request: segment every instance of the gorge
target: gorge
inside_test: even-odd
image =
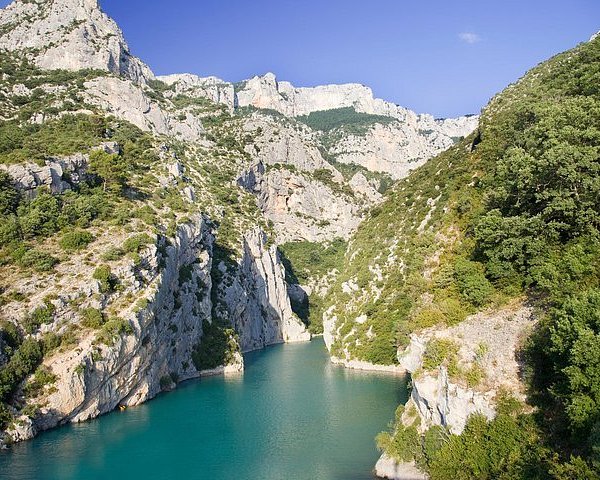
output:
[[[390,479],[527,478],[596,478],[599,398],[596,386],[600,267],[599,106],[600,39],[596,37],[541,64],[491,100],[480,114],[440,120],[376,98],[368,87],[356,84],[296,87],[270,73],[237,83],[189,74],[157,75],[130,51],[120,29],[95,0],[15,0],[0,12],[0,446],[0,473],[7,478],[105,478],[113,461],[125,462],[129,450],[138,462],[127,467],[161,479],[205,469],[214,478],[229,478],[244,467],[250,478],[368,479],[371,471]],[[139,465],[142,452],[158,441],[168,457],[184,458],[174,466]],[[72,454],[42,462],[56,446],[70,445],[72,436],[82,443]],[[166,447],[160,435],[199,445]],[[206,444],[221,429],[229,432],[212,451]],[[393,422],[377,439],[379,462],[372,437]],[[107,444],[99,454],[93,452],[96,441]]]

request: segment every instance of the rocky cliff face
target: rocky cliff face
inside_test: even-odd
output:
[[[235,271],[227,273],[224,265],[217,266],[231,278],[224,281],[225,286],[221,300],[226,312],[239,335],[242,351],[248,351],[279,343],[308,341],[312,337],[298,317],[292,312],[287,285],[285,281],[285,272],[275,245],[267,246],[267,236],[259,229],[255,229],[244,237],[243,255]]]
[[[118,331],[110,332],[110,337],[99,337],[96,332],[84,329],[75,349],[61,350],[44,360],[44,365],[55,377],[52,387],[45,389],[35,398],[27,400],[30,404],[39,406],[38,411],[31,419],[24,417],[6,431],[10,440],[17,441],[29,438],[38,432],[68,422],[77,422],[93,418],[114,409],[119,405],[132,406],[148,400],[164,389],[171,388],[176,382],[201,375],[192,362],[192,353],[203,337],[202,325],[204,321],[211,322],[211,292],[212,234],[203,219],[197,218],[178,229],[176,236],[167,246],[166,239],[158,239],[158,246],[152,245],[144,251],[138,263],[129,262],[121,263],[114,271],[124,288],[122,295],[139,299],[120,312],[123,327]],[[53,301],[55,312],[52,324],[45,325],[42,332],[64,332],[76,326],[79,320],[72,307],[75,298],[91,307],[101,307],[108,299],[106,294],[100,294],[99,284],[83,283],[70,285],[69,293],[59,294]],[[243,363],[239,355],[227,371],[241,371]],[[180,273],[184,268],[190,271],[184,280]]]
[[[234,86],[213,78],[201,78],[189,75],[174,75],[160,78],[180,91],[192,91],[196,94],[224,104],[232,111],[236,108],[249,108],[277,112],[287,118],[297,118],[316,112],[322,112],[351,107],[357,112],[391,119],[383,125],[376,122],[362,135],[341,133],[332,142],[330,137],[324,149],[339,162],[360,165],[370,170],[389,173],[395,179],[403,178],[412,170],[455,143],[456,139],[469,135],[477,126],[479,116],[465,116],[452,119],[435,119],[430,115],[419,115],[407,109],[374,97],[372,90],[366,86],[355,84],[321,86],[309,88],[298,88],[287,82],[279,82],[271,72],[261,77],[258,76]]]
[[[480,313],[469,318],[457,326],[444,329],[430,329],[412,335],[410,345],[398,354],[400,366],[413,375],[411,396],[405,407],[402,422],[404,426],[418,425],[418,429],[421,434],[433,426],[445,426],[451,434],[462,434],[469,416],[479,414],[491,420],[496,414],[496,401],[500,392],[508,392],[521,401],[525,401],[525,389],[521,379],[521,367],[518,357],[518,349],[535,324],[536,320],[533,308],[518,303],[494,313]],[[457,367],[462,371],[467,371],[475,366],[481,370],[481,378],[476,385],[469,385],[457,374],[449,374],[448,365],[439,365],[433,370],[423,370],[423,358],[430,343],[436,340],[455,341],[457,348]],[[377,476],[397,480],[427,478],[415,468],[414,462],[401,463],[383,453],[376,467]]]
[[[59,0],[40,2],[16,0],[0,12],[0,49],[18,52],[22,51],[40,67],[46,69],[64,69],[68,70],[97,69],[111,72],[138,83],[144,82],[154,77],[149,68],[138,59],[132,56],[121,31],[115,22],[102,12],[96,0]]]

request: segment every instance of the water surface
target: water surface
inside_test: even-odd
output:
[[[275,346],[245,355],[246,371],[242,377],[231,379],[216,377],[185,383],[173,392],[161,395],[152,401],[124,412],[115,412],[92,421],[48,431],[32,441],[17,445],[7,452],[0,452],[0,480],[111,480],[115,479],[176,480],[198,479],[207,480],[364,480],[372,478],[371,471],[378,456],[373,439],[392,420],[395,407],[406,400],[406,384],[402,378],[380,374],[351,371],[330,364],[321,339],[308,343]]]

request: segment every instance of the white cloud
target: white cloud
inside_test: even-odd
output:
[[[481,37],[477,34],[472,32],[463,32],[458,34],[458,36],[460,40],[464,42],[469,44],[473,44],[477,43],[481,41]]]

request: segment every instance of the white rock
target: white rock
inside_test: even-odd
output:
[[[89,68],[108,71],[127,78],[137,83],[144,82],[154,77],[147,65],[131,55],[122,33],[116,23],[101,11],[97,0],[56,0],[39,2],[16,0],[0,11],[0,30],[5,31],[0,38],[0,49],[25,51],[39,67],[46,69],[56,69],[77,70]]]

